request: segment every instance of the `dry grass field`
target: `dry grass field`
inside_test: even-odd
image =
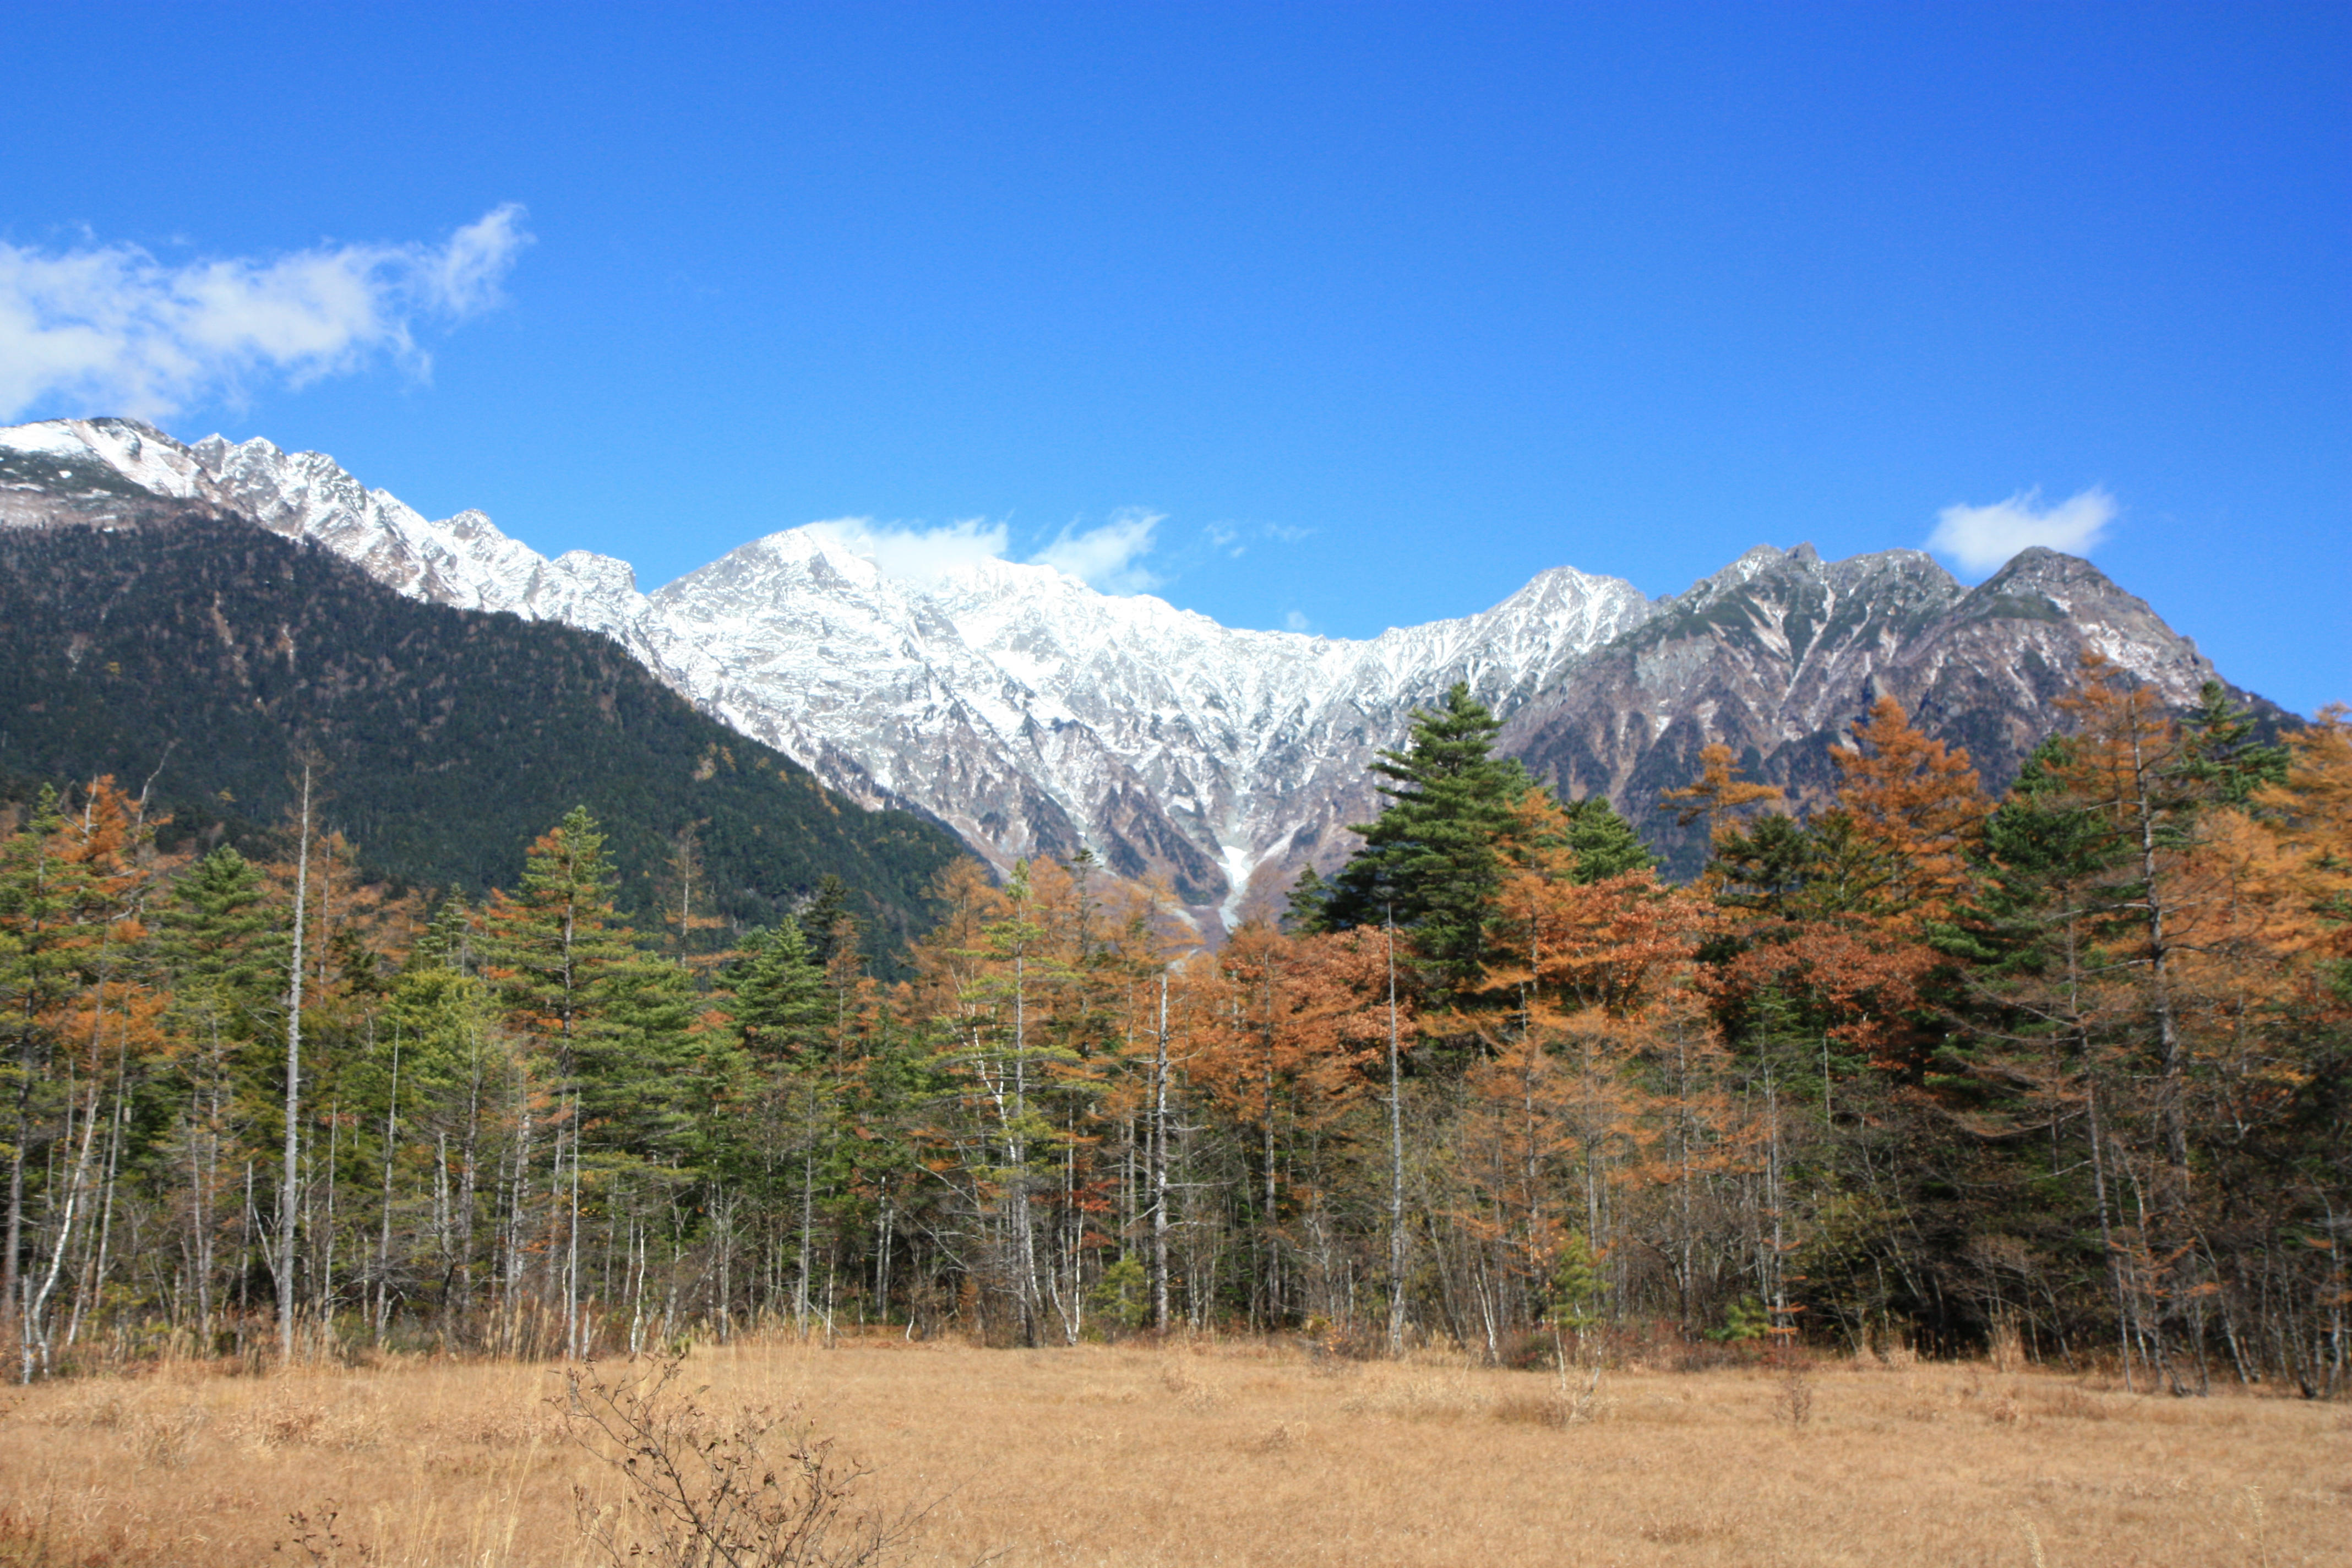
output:
[[[1764,1369],[1609,1373],[1567,1425],[1550,1374],[1482,1370],[1432,1356],[1399,1365],[1314,1359],[1296,1347],[1239,1342],[1026,1352],[875,1342],[697,1349],[682,1374],[711,1410],[791,1406],[871,1468],[859,1500],[887,1509],[932,1500],[898,1560],[913,1563],[1097,1564],[2043,1564],[2048,1565],[2352,1563],[2352,1411],[2274,1397],[2136,1398],[2101,1382],[1953,1364],[1820,1362],[1799,1388]],[[0,1563],[232,1565],[331,1563],[384,1568],[559,1568],[607,1561],[582,1537],[573,1488],[607,1510],[621,1496],[618,1472],[567,1436],[561,1371],[541,1366],[398,1362],[379,1367],[236,1377],[194,1368],[47,1384],[0,1398]]]

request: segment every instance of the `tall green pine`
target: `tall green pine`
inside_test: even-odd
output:
[[[1498,845],[1512,825],[1512,807],[1533,784],[1518,763],[1491,755],[1500,722],[1458,681],[1437,708],[1416,712],[1406,751],[1382,752],[1372,771],[1391,782],[1379,787],[1389,802],[1377,821],[1353,829],[1364,835],[1365,846],[1335,877],[1319,921],[1325,930],[1376,925],[1390,918],[1411,931],[1429,979],[1442,998],[1475,989],[1486,958],[1485,928],[1500,889],[1504,866]]]

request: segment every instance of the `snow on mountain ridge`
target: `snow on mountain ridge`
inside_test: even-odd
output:
[[[197,502],[240,513],[279,533],[318,541],[411,597],[562,622],[608,634],[705,711],[792,754],[833,785],[869,804],[913,805],[941,817],[993,860],[1089,848],[1122,876],[1166,876],[1187,905],[1231,922],[1258,874],[1329,851],[1333,835],[1375,805],[1364,771],[1375,750],[1401,742],[1414,707],[1434,700],[1457,679],[1507,713],[1593,650],[1660,612],[1629,583],[1559,567],[1482,613],[1352,640],[1230,627],[1149,595],[1106,595],[1054,565],[983,558],[949,566],[919,582],[888,574],[838,528],[822,522],[769,534],[646,595],[626,563],[579,550],[549,560],[471,510],[433,521],[320,455],[212,437],[190,446],[129,421],[56,421],[0,431],[0,445],[103,471],[156,501]],[[100,496],[75,503],[93,517],[118,500]]]

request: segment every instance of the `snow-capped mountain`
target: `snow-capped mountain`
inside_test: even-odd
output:
[[[1227,627],[1147,595],[1107,596],[1050,566],[988,561],[956,568],[924,584],[894,580],[821,526],[761,539],[653,594],[655,618],[722,670],[691,694],[728,722],[796,756],[848,794],[920,804],[999,858],[1091,848],[1122,875],[1166,874],[1187,903],[1236,909],[1262,866],[1288,868],[1372,805],[1364,769],[1374,749],[1397,742],[1413,709],[1464,679],[1492,700],[1514,704],[1583,655],[1649,616],[1654,606],[1627,583],[1564,570],[1549,573],[1494,611],[1356,642]]]
[[[2041,625],[2042,676],[2022,667],[1955,722],[2009,738],[2046,731],[2066,647],[2105,646],[2183,700],[2211,666],[2084,563],[2068,597],[2048,570],[1966,591],[1925,555],[1897,551],[1837,563],[1764,546],[1678,597],[1653,602],[1626,582],[1559,567],[1489,610],[1355,641],[1229,628],[1148,595],[1108,596],[1049,565],[980,561],[921,582],[888,575],[848,538],[820,524],[773,533],[646,595],[625,562],[578,551],[550,560],[500,532],[478,510],[434,521],[318,455],[212,437],[189,447],[133,421],[56,421],[0,430],[0,522],[142,525],[193,509],[242,515],[272,531],[319,542],[412,597],[572,624],[612,636],[670,686],[740,731],[775,745],[856,799],[928,810],[994,861],[1089,848],[1122,876],[1163,875],[1205,921],[1229,923],[1254,896],[1276,895],[1302,863],[1336,861],[1378,802],[1365,767],[1457,679],[1510,720],[1513,748],[1573,793],[1605,792],[1642,817],[1661,778],[1678,784],[1698,743],[1726,738],[1751,751],[1762,773],[1800,783],[1854,711],[1903,670],[1990,658],[1981,626],[2021,619]],[[1960,688],[1927,679],[1906,699],[1948,700]]]

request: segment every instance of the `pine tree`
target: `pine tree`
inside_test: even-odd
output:
[[[566,1067],[580,1034],[601,1012],[611,972],[635,957],[631,933],[614,913],[614,892],[618,875],[604,854],[604,837],[585,807],[575,807],[530,846],[519,890],[493,896],[484,945],[492,979],[509,1005],[516,1027],[546,1042]]]
[[[758,928],[746,935],[722,978],[730,994],[723,1005],[744,1049],[762,1062],[793,1059],[812,1050],[823,1040],[834,1011],[824,966],[814,957],[798,921],[788,916],[772,927]]]
[[[2261,742],[2255,722],[2246,709],[2231,700],[2221,682],[2210,679],[2201,684],[2198,707],[2183,718],[2184,754],[2179,767],[2183,777],[2195,781],[2211,801],[2232,806],[2243,806],[2257,791],[2284,784],[2290,763],[2290,747]]]
[[[1303,934],[1332,930],[1328,909],[1332,888],[1311,863],[1298,874],[1286,895],[1285,910],[1280,921],[1281,928],[1287,933]]]
[[[850,911],[851,891],[840,877],[829,872],[821,876],[815,892],[796,918],[812,959],[822,968],[832,963],[845,941],[853,950],[857,946],[858,924]]]
[[[1416,711],[1406,751],[1382,752],[1372,771],[1394,783],[1379,786],[1390,802],[1376,822],[1357,826],[1366,844],[1334,879],[1322,922],[1331,930],[1376,925],[1391,919],[1412,933],[1412,944],[1439,998],[1448,1000],[1477,987],[1486,958],[1486,929],[1505,869],[1498,846],[1513,827],[1512,806],[1533,784],[1519,763],[1490,754],[1500,722],[1458,681],[1437,709]]]
[[[1659,861],[1627,819],[1618,813],[1606,797],[1595,795],[1566,805],[1564,842],[1576,857],[1570,879],[1580,883],[1591,884],[1655,867]]]

